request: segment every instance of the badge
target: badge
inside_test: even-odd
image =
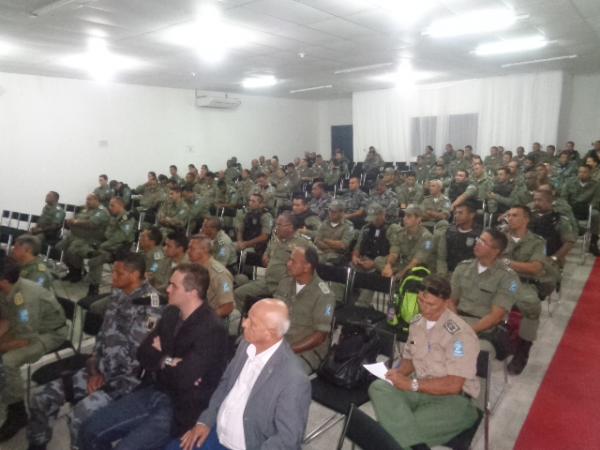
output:
[[[454,357],[458,358],[462,358],[464,355],[464,345],[461,340],[456,340],[453,346],[453,353]]]
[[[24,299],[21,293],[19,292],[17,293],[16,293],[14,298],[14,302],[16,306],[20,306],[20,305],[24,304]]]
[[[151,266],[149,270],[149,272],[153,272],[153,273],[157,271],[158,269],[158,263],[156,262],[154,262]]]
[[[510,287],[509,289],[512,294],[516,294],[518,289],[518,284],[516,280],[513,280],[510,285]]]
[[[162,251],[157,251],[159,252],[155,252],[153,256],[153,259],[157,261],[162,260],[164,255],[163,255]]]
[[[40,278],[39,276],[36,282],[38,285],[43,286],[45,282],[45,278],[44,276],[40,276]]]
[[[466,246],[468,247],[472,247],[475,241],[476,240],[472,237],[468,237],[466,240]]]
[[[150,303],[152,308],[158,308],[160,305],[160,300],[159,295],[155,292],[151,292],[150,294],[150,298],[151,302]]]
[[[218,253],[219,256],[224,257],[226,252],[226,251],[225,247],[224,247],[220,248],[220,249]]]
[[[445,322],[444,327],[444,329],[453,335],[454,334],[460,330],[460,328],[453,320],[449,319]]]
[[[255,225],[259,224],[258,223],[258,220],[255,218],[252,219],[252,224]]]
[[[227,282],[226,281],[223,285],[223,292],[226,293],[231,292],[231,287],[229,283]]]
[[[158,317],[153,315],[151,315],[147,317],[146,322],[146,327],[148,331],[152,331],[155,328],[158,321]]]
[[[380,235],[380,230],[378,229],[376,230],[375,231],[375,236],[373,237],[378,238]]]
[[[19,318],[20,322],[25,323],[27,323],[29,320],[29,313],[27,309],[25,308],[24,308],[19,311]]]
[[[321,289],[322,293],[326,295],[330,293],[331,292],[326,282],[322,281],[320,282],[319,283],[319,288]]]
[[[428,251],[432,249],[432,241],[430,240],[426,240],[424,244],[424,249]]]
[[[46,271],[46,267],[43,263],[39,263],[37,266],[37,270],[40,272],[44,272]]]
[[[330,303],[326,308],[324,314],[327,317],[331,317],[333,313],[333,307]]]

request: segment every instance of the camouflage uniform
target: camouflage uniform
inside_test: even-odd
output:
[[[249,201],[249,198],[252,192],[255,188],[255,184],[251,178],[246,178],[238,182],[237,187],[238,193],[238,197],[242,205],[247,205]]]
[[[108,207],[109,202],[112,197],[114,196],[114,192],[112,188],[111,189],[108,185],[104,187],[99,186],[92,191],[100,202],[102,204],[106,207]]]
[[[325,173],[324,182],[331,186],[335,185],[345,173],[339,165],[334,164],[330,164],[329,168]]]
[[[83,268],[83,260],[89,257],[105,238],[104,234],[107,225],[110,220],[110,216],[104,205],[96,209],[85,209],[76,215],[75,220],[85,221],[81,224],[73,223],[70,228],[71,234],[58,243],[57,248],[65,251],[65,261],[70,268],[79,269]]]
[[[395,254],[399,256],[394,267],[402,268],[408,264],[412,259],[417,259],[420,264],[424,264],[432,268],[434,263],[433,252],[433,235],[422,225],[415,235],[409,233],[407,229],[397,226],[389,232],[390,248],[390,254]]]
[[[136,190],[137,193],[142,195],[140,202],[140,209],[145,210],[152,209],[157,210],[162,202],[166,199],[166,195],[163,189],[159,185],[151,186],[144,184],[137,187]]]
[[[161,226],[161,229],[165,235],[172,230],[186,230],[190,214],[189,213],[189,207],[186,202],[182,199],[177,202],[168,199],[161,207],[158,214],[159,221],[167,218],[171,223],[167,226]]]
[[[356,233],[352,222],[345,220],[335,226],[333,226],[330,220],[326,219],[322,224],[317,233],[315,239],[315,244],[318,250],[319,258],[319,262],[326,264],[337,264],[344,263],[349,253],[351,243],[355,237]],[[328,247],[322,240],[333,240],[343,242],[346,246],[346,250],[336,250]]]
[[[318,215],[321,220],[325,220],[327,216],[329,203],[333,200],[328,194],[324,193],[322,197],[318,199],[312,198],[309,202],[309,207],[314,213]]]
[[[437,198],[432,196],[433,195],[426,196],[420,206],[424,213],[431,211],[437,213],[444,213],[448,219],[451,208],[451,202],[445,195],[441,194]],[[447,219],[439,219],[441,220],[433,220],[425,222],[424,221],[424,225],[429,226],[448,226],[448,222]]]
[[[369,196],[363,191],[359,189],[353,192],[350,191],[345,194],[341,200],[345,202],[345,209],[347,213],[353,213],[361,209],[366,211],[367,207],[370,202]]]
[[[192,228],[201,225],[203,218],[209,215],[210,203],[202,196],[198,194],[194,194],[194,198],[190,201],[186,201],[189,209],[189,220],[193,222]]]
[[[398,197],[396,193],[390,189],[388,189],[381,195],[374,191],[373,191],[369,197],[369,203],[376,203],[385,208],[386,223],[392,223],[399,221],[399,204]]]
[[[111,217],[110,221],[105,231],[106,240],[100,244],[97,254],[89,260],[89,280],[91,284],[99,285],[101,281],[102,269],[104,263],[109,263],[113,261],[114,254],[119,250],[126,249],[131,245],[134,240],[135,234],[135,224],[133,220],[128,218],[127,212],[117,217]]]
[[[577,167],[569,161],[566,165],[562,166],[558,163],[554,164],[552,168],[552,182],[555,188],[560,191],[569,179],[576,177],[577,173]]]
[[[81,369],[72,375],[73,391],[73,401],[77,402],[69,414],[70,422],[71,446],[77,447],[78,432],[83,421],[96,411],[108,405],[111,401],[129,393],[139,384],[138,371],[139,365],[136,356],[139,345],[160,318],[162,308],[153,306],[138,299],[154,294],[159,295],[146,281],[140,287],[129,295],[118,289],[113,290],[100,332],[96,337],[94,352],[98,372],[103,375],[105,383],[102,388],[89,395],[87,393],[87,368]],[[50,420],[55,418],[66,399],[63,380],[58,379],[39,387],[33,395],[30,407],[30,419],[27,428],[27,434],[30,444],[43,445],[50,441],[52,433]],[[146,304],[134,304],[135,299]]]
[[[405,183],[396,188],[396,192],[398,195],[398,199],[400,207],[404,206],[405,207],[410,204],[420,204],[422,201],[424,196],[423,189],[422,185],[418,184],[414,186],[409,186]]]
[[[486,168],[488,172],[494,174],[498,168],[502,167],[502,157],[498,156],[487,155],[484,159],[483,163]]]

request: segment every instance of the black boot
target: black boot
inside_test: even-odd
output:
[[[94,296],[99,294],[99,285],[95,284],[90,284],[89,287],[88,291],[87,296]]]
[[[514,357],[508,365],[507,371],[512,375],[518,375],[522,373],[527,364],[529,356],[530,349],[532,345],[532,342],[519,338],[519,342],[518,342]]]
[[[26,426],[28,422],[28,418],[25,407],[24,401],[19,402],[8,405],[7,410],[7,416],[6,420],[0,429],[0,443],[10,439],[18,433],[20,429]]]
[[[600,250],[598,247],[599,234],[592,234],[591,237],[589,248],[589,252],[593,254],[595,256],[600,256]]]

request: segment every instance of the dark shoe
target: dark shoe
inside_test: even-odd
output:
[[[507,369],[509,374],[514,375],[518,375],[522,373],[527,364],[529,356],[530,349],[532,345],[532,341],[527,341],[520,338],[518,342],[514,357],[508,365]]]
[[[595,256],[600,256],[600,250],[598,247],[598,242],[599,236],[594,234],[591,237],[589,248],[589,252],[593,254]]]
[[[0,443],[8,440],[15,436],[21,429],[26,426],[28,422],[28,418],[25,407],[24,402],[19,402],[8,405],[7,412],[7,416],[6,420],[0,429]]]
[[[98,295],[99,293],[99,285],[95,284],[90,284],[89,287],[88,291],[87,296],[91,296]]]

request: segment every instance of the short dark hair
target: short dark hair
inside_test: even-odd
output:
[[[218,230],[221,230],[222,228],[221,222],[218,217],[212,216],[208,216],[206,217],[205,217],[204,221],[209,223],[215,228]]]
[[[209,274],[207,270],[199,264],[191,263],[184,263],[177,266],[174,271],[179,271],[184,275],[183,280],[183,286],[187,293],[188,292],[194,290],[198,291],[198,295],[202,300],[206,299],[206,295],[210,280]]]
[[[126,268],[130,271],[134,272],[138,272],[140,279],[144,279],[145,271],[146,270],[145,257],[144,255],[138,253],[128,252],[124,252],[122,253],[118,253],[115,258],[115,262],[119,262],[123,263]]]
[[[586,155],[585,159],[591,158],[593,160],[598,164],[600,164],[600,159],[597,154],[598,153],[594,152]]]
[[[148,231],[148,235],[151,241],[152,240],[156,245],[160,245],[163,239],[162,234],[159,227],[155,226],[151,226],[147,231]]]
[[[104,178],[102,179],[108,180],[108,176],[106,174],[103,174],[99,175],[99,178]]]
[[[313,189],[315,187],[322,190],[322,191],[326,191],[326,184],[323,182],[319,182],[321,181],[317,182],[316,181],[313,185]]]
[[[520,209],[527,218],[529,221],[531,218],[532,214],[531,210],[528,206],[520,204],[518,204],[512,206],[511,209]]]
[[[504,252],[508,244],[508,239],[504,233],[496,229],[491,228],[487,228],[482,232],[489,234],[494,242],[500,253]]]
[[[175,242],[178,247],[181,247],[186,251],[188,247],[189,241],[188,237],[183,232],[177,231],[172,231],[174,232],[170,232],[167,236],[167,240],[171,240]]]
[[[302,193],[295,193],[292,198],[292,200],[299,200],[305,205],[307,204],[307,200],[304,194]]]
[[[474,201],[471,201],[467,200],[467,201],[461,204],[456,206],[456,209],[460,208],[464,208],[467,209],[470,214],[476,214],[477,210],[477,206]]]
[[[451,286],[449,281],[445,278],[436,274],[432,274],[427,276],[422,280],[423,288],[435,296],[446,300],[450,298],[451,290]]]
[[[170,165],[169,167],[170,169],[174,169],[177,170],[177,166],[175,165]]]
[[[0,279],[7,280],[10,284],[14,284],[19,280],[20,268],[18,263],[12,256],[7,256],[3,250],[0,250]]]
[[[150,171],[146,174],[149,176],[153,178],[157,178],[156,172],[152,171]]]
[[[298,227],[298,225],[291,211],[282,211],[278,216],[278,217],[282,217],[287,221],[292,224],[292,225],[295,231]]]
[[[319,264],[319,257],[317,252],[315,248],[313,247],[305,247],[304,254],[305,259],[308,264],[310,265],[314,272]]]
[[[181,193],[182,191],[181,187],[175,184],[170,186],[169,190],[174,192]]]
[[[55,196],[56,200],[58,201],[60,197],[59,193],[55,191],[50,191],[51,194]]]
[[[122,197],[116,196],[111,197],[111,201],[113,201],[113,200],[120,204],[124,207],[125,207],[125,202]]]

